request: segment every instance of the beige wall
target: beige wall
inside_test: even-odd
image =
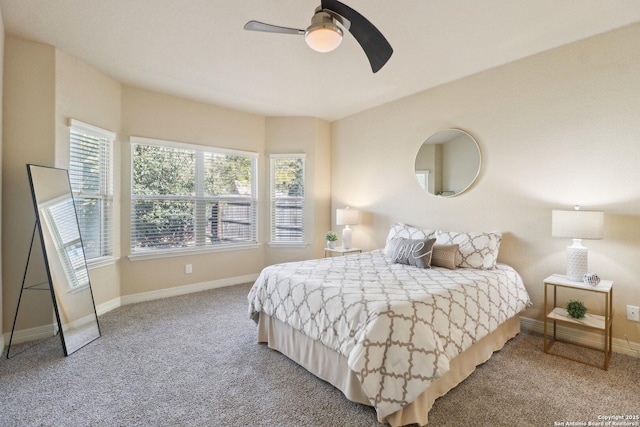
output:
[[[269,161],[269,154],[281,154],[304,153],[306,157],[305,165],[306,189],[306,210],[305,225],[307,246],[303,248],[283,247],[270,247],[266,254],[266,265],[288,261],[323,257],[323,249],[326,245],[324,236],[326,232],[331,229],[330,216],[330,124],[322,119],[299,117],[271,117],[266,119],[266,136],[267,150],[264,161]],[[269,222],[265,222],[263,237],[263,241],[268,242],[270,237]],[[269,203],[263,204],[265,218],[270,221]]]
[[[121,159],[122,163],[122,207],[121,211],[122,227],[121,291],[123,296],[160,290],[183,285],[202,283],[259,273],[264,265],[264,244],[256,249],[195,254],[163,258],[131,261],[125,256],[129,254],[130,238],[128,232],[130,225],[130,150],[129,137],[134,136],[257,152],[259,156],[258,172],[260,181],[259,200],[267,200],[267,165],[264,154],[265,148],[265,120],[263,116],[240,112],[197,102],[129,87],[123,87],[122,94],[123,143]],[[265,226],[267,218],[261,209],[259,219],[261,227]],[[185,274],[185,264],[192,264],[193,274]]]
[[[11,330],[35,222],[35,218],[26,168],[27,163],[54,166],[55,140],[55,48],[6,36],[4,58],[2,196],[3,207],[2,218],[2,271],[3,293],[3,327],[6,332]],[[23,300],[21,312],[26,314],[22,328],[28,328],[51,323],[52,319],[50,296],[46,292],[32,291]],[[46,280],[46,276],[38,266],[42,259],[40,246],[36,246],[31,261],[34,268],[28,284]]]
[[[639,23],[631,26],[559,48],[435,88],[332,123],[332,208],[349,204],[366,212],[364,224],[354,227],[354,245],[371,249],[383,246],[389,226],[398,221],[428,228],[477,231],[501,230],[505,233],[499,260],[513,265],[522,275],[535,305],[523,315],[542,320],[543,280],[548,274],[565,271],[565,247],[571,243],[567,239],[551,238],[551,210],[582,204],[584,208],[606,211],[604,240],[588,241],[590,269],[604,278],[614,280],[614,336],[640,342],[640,324],[626,320],[626,304],[640,305],[640,171],[640,78]],[[431,134],[445,128],[461,128],[473,135],[480,145],[483,163],[479,178],[469,191],[457,197],[444,199],[425,194],[418,185],[413,174],[415,156],[422,142]],[[588,306],[597,307],[599,302],[584,298]]]
[[[53,47],[19,39],[6,37],[4,80],[10,90],[4,91],[4,106],[3,183],[4,223],[2,238],[4,296],[3,309],[3,331],[9,331],[12,326],[35,219],[25,164],[29,163],[68,168],[69,156],[69,119],[73,118],[114,131],[119,131],[121,100],[119,83]],[[25,292],[22,302],[18,328],[22,329],[51,323],[50,297],[46,292]],[[120,296],[120,281],[117,263],[90,271],[96,305],[110,301]],[[32,257],[27,285],[45,280],[40,246],[36,244]],[[115,162],[115,212],[119,213],[120,168]],[[119,220],[117,216],[114,225],[117,234],[115,240],[119,245]],[[119,160],[119,148],[116,142],[115,155]]]
[[[128,141],[123,144],[122,157],[123,198],[121,215],[122,221],[122,296],[157,291],[176,286],[203,283],[258,274],[266,264],[323,256],[324,234],[329,227],[330,187],[330,124],[320,119],[302,117],[272,118],[236,111],[126,86],[123,90],[122,114],[124,142],[132,136],[144,137],[242,150],[258,153],[259,196],[259,249],[217,252],[132,261],[125,256],[129,253],[130,171],[130,153]],[[269,155],[278,153],[306,153],[307,203],[308,214],[306,220],[308,246],[304,249],[269,247]],[[192,264],[193,274],[185,274],[185,264]]]
[[[69,55],[50,46],[8,37],[4,76],[10,89],[4,92],[5,111],[3,179],[3,203],[8,207],[3,218],[6,231],[3,235],[3,275],[4,285],[3,330],[7,333],[11,328],[34,221],[33,211],[25,164],[31,163],[68,168],[69,118],[75,119],[115,132],[118,136],[114,150],[115,225],[116,263],[90,270],[96,304],[117,305],[120,297],[164,290],[185,285],[197,285],[257,275],[265,265],[265,259],[286,261],[322,255],[325,231],[330,228],[330,123],[314,118],[271,118],[237,111],[125,86]],[[129,260],[130,136],[137,136],[249,151],[258,153],[259,195],[259,246],[253,249],[204,253],[133,261]],[[309,246],[303,251],[269,247],[268,170],[268,154],[282,152],[305,153],[307,157],[307,188],[309,197],[307,222]],[[51,301],[46,293],[40,293],[38,299],[25,301],[21,309],[29,321],[18,326],[24,328],[51,323],[51,311],[41,309]],[[41,260],[33,259],[35,275],[44,270]],[[185,264],[192,264],[193,274],[185,274]],[[37,259],[40,251],[39,245],[35,250]],[[33,280],[44,281],[46,276]]]
[[[4,51],[4,43],[5,39],[2,15],[0,10],[0,111],[2,111],[3,87]],[[3,296],[2,267],[0,262],[0,355],[4,348],[4,337],[2,333],[3,329]],[[2,123],[2,115],[0,112],[0,189],[2,184],[1,180],[2,172],[2,131],[3,127]],[[2,236],[2,203],[0,197],[0,236]],[[0,243],[0,260],[2,259],[2,247]]]
[[[69,167],[69,144],[70,140],[69,119],[75,119],[114,132],[119,132],[121,125],[121,88],[120,83],[60,50],[56,50],[55,79],[55,125],[56,129],[55,166],[66,169]],[[120,141],[116,140],[113,147],[114,167],[114,212],[114,256],[116,263],[109,265],[90,269],[90,276],[93,294],[96,306],[120,297],[119,264],[117,260],[120,254],[120,222],[119,218],[120,208]]]

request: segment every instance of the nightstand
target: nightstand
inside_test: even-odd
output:
[[[544,352],[606,370],[608,369],[609,364],[612,353],[612,298],[613,282],[609,280],[601,280],[597,286],[591,286],[581,282],[570,281],[565,275],[554,274],[544,279]],[[576,345],[605,353],[603,365],[593,364],[551,351],[554,342],[568,342],[557,339],[556,328],[558,323],[568,327],[576,327],[591,330],[600,331],[604,337],[604,349],[569,342],[569,344]],[[575,319],[570,317],[565,309],[557,306],[557,288],[566,288],[578,292],[592,292],[599,293],[604,299],[605,311],[603,315],[587,313],[583,319]],[[553,322],[553,334],[551,340],[547,341],[547,322]],[[553,287],[553,302],[551,306],[548,302],[548,288]]]
[[[326,248],[325,246],[324,250],[324,254],[325,258],[328,257],[333,256],[334,253],[344,255],[354,253],[361,253],[363,249],[359,248],[353,248],[345,249],[342,247],[330,248]]]

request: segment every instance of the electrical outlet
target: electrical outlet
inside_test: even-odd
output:
[[[185,267],[185,274],[191,274],[193,270],[192,269],[192,264],[186,264]]]
[[[627,305],[627,320],[638,322],[640,322],[640,307],[636,306]]]

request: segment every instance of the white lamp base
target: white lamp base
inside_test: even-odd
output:
[[[343,246],[344,249],[350,249],[352,244],[352,232],[348,225],[345,225],[345,227],[342,232]]]
[[[583,276],[588,272],[588,249],[581,244],[581,239],[573,239],[573,245],[567,247],[567,276],[569,280],[583,282]]]

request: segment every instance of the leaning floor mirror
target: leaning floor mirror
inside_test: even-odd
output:
[[[52,296],[55,314],[65,356],[69,355],[100,337],[100,330],[87,266],[71,187],[67,170],[29,164],[27,166],[37,223],[43,248],[44,261]]]

